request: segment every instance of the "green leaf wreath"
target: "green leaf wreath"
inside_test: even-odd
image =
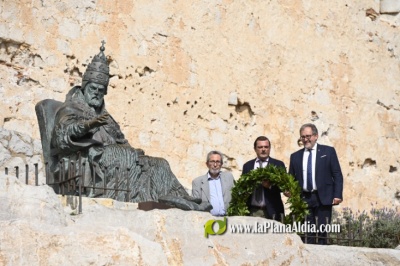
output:
[[[307,203],[302,200],[301,193],[301,189],[298,183],[293,176],[287,173],[285,168],[272,165],[268,165],[268,167],[255,169],[246,174],[242,175],[235,185],[232,189],[232,198],[227,212],[229,216],[245,216],[250,213],[248,209],[247,202],[248,199],[257,186],[264,180],[268,180],[273,185],[277,186],[282,191],[288,191],[291,195],[288,199],[286,204],[290,204],[290,214],[286,215],[284,219],[285,224],[291,223],[295,221],[303,221],[308,213],[307,207]]]

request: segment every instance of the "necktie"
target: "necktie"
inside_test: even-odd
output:
[[[261,207],[265,207],[266,205],[266,201],[264,192],[264,188],[261,184],[257,186],[257,188],[253,191],[252,195],[251,204],[253,206]],[[259,165],[259,168],[263,168],[263,161],[261,160],[258,161]]]
[[[309,155],[307,163],[307,189],[310,193],[311,192],[313,188],[312,177],[312,151],[313,150],[309,149]]]

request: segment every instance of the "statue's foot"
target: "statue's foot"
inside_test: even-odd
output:
[[[193,203],[201,204],[202,200],[201,198],[195,198],[188,195],[183,195],[182,197],[187,200],[190,201],[195,202]]]
[[[208,211],[212,209],[212,207],[209,203],[198,204],[192,201],[190,201],[182,197],[167,195],[165,196],[159,197],[158,201],[177,208],[184,210],[185,210]]]
[[[201,211],[208,212],[212,210],[213,208],[211,204],[207,202],[202,202],[204,203],[199,204],[199,211]]]

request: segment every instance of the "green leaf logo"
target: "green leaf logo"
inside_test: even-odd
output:
[[[225,233],[227,226],[227,219],[228,218],[224,217],[224,220],[209,220],[205,223],[204,228],[205,226],[205,231],[204,233],[206,238],[208,238],[208,235],[220,235],[224,233]],[[213,228],[213,227],[215,223],[217,223],[219,227],[218,231],[216,233]]]

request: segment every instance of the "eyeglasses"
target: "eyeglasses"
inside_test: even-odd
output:
[[[221,161],[217,161],[211,160],[213,161],[207,161],[211,164],[215,164],[219,165],[223,163]]]
[[[314,135],[305,135],[300,137],[302,140],[309,139],[316,134],[312,134]]]

